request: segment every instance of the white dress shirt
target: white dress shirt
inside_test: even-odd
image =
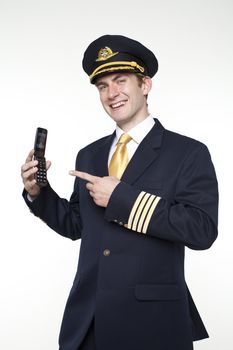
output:
[[[151,130],[155,123],[155,121],[151,115],[149,115],[149,116],[130,130],[126,133],[131,136],[132,140],[127,143],[126,148],[127,146],[128,158],[130,162],[130,158],[131,159],[138,147],[141,142],[149,132]],[[116,126],[116,137],[115,137],[109,152],[108,164],[108,166],[115,150],[119,139],[124,132],[119,126]]]

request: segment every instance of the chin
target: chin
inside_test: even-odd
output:
[[[119,124],[119,123],[123,123],[127,122],[127,118],[121,117],[116,117],[112,116],[112,118],[115,122]]]

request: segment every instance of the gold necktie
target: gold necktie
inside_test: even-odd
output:
[[[122,134],[117,144],[117,147],[111,159],[109,166],[109,174],[110,176],[114,176],[119,179],[120,179],[128,163],[128,155],[126,145],[132,138],[127,134]]]

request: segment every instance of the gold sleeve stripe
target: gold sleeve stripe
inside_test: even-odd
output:
[[[143,228],[141,232],[145,234],[146,234],[150,221],[155,209],[161,198],[162,197],[155,197],[154,201],[151,206],[148,212],[147,211],[147,216],[145,221],[143,225]]]
[[[146,193],[143,198],[138,207],[133,220],[132,226],[132,230],[137,231],[138,231],[137,228],[138,223],[140,219],[141,215],[142,214],[147,202],[149,199],[151,195],[148,193]]]
[[[142,191],[138,196],[134,204],[130,213],[128,223],[124,226],[126,227],[133,230],[141,233],[146,234],[151,218],[155,209],[161,198],[155,195]]]
[[[134,216],[141,201],[146,194],[146,192],[142,191],[138,196],[136,200],[130,213],[130,214],[127,226],[130,230],[132,225],[132,224],[134,217]]]
[[[149,210],[150,210],[152,204],[156,197],[157,196],[151,195],[148,199],[147,203],[146,204],[141,213],[140,219],[138,223],[136,231],[141,232],[142,232],[142,228],[146,218]]]

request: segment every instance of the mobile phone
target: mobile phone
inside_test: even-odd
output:
[[[36,131],[34,146],[34,160],[38,160],[38,170],[35,175],[35,178],[39,186],[42,187],[46,186],[48,183],[47,178],[46,165],[45,152],[47,137],[47,133],[48,133],[47,129],[42,128],[38,127]]]

